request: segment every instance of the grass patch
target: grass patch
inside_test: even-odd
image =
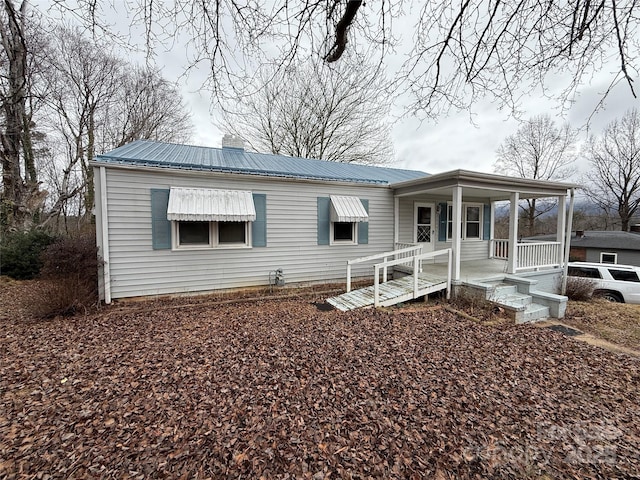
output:
[[[573,326],[600,338],[629,348],[640,349],[640,305],[622,304],[614,303],[599,299],[586,302],[572,301],[568,303],[564,323]]]

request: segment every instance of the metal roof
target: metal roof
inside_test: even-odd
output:
[[[358,197],[350,196],[344,196],[330,195],[331,203],[331,220],[335,222],[368,222],[369,217],[361,201]]]
[[[95,164],[145,166],[192,170],[248,174],[279,177],[381,184],[389,184],[429,176],[424,172],[326,161],[277,155],[248,152],[238,148],[213,148],[164,143],[146,140],[137,140],[96,157]]]
[[[257,218],[251,191],[224,190],[216,189],[171,187],[167,211],[167,220],[192,221],[233,221],[238,222],[253,221]]]

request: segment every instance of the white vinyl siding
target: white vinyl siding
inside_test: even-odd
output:
[[[287,284],[306,282],[344,281],[347,260],[393,249],[393,198],[391,189],[381,186],[356,185],[267,178],[248,175],[235,175],[185,172],[177,170],[138,170],[123,168],[107,167],[107,196],[108,200],[111,289],[113,298],[216,290],[268,284],[269,272],[279,268],[283,269]],[[194,250],[152,250],[150,189],[168,189],[172,186],[244,190],[266,195],[267,248],[213,248]],[[317,197],[331,195],[348,195],[369,199],[369,244],[351,245],[317,245]],[[359,265],[354,271],[354,276],[372,276],[371,265]]]

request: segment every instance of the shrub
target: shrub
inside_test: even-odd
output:
[[[4,236],[0,245],[0,273],[15,279],[21,280],[32,279],[37,277],[42,266],[42,254],[46,247],[55,241],[56,237],[46,231],[34,229],[30,231],[10,233]]]
[[[579,301],[586,301],[591,299],[596,286],[592,279],[584,277],[571,277],[567,277],[566,295],[570,300]]]
[[[94,233],[82,233],[77,236],[61,239],[47,247],[43,256],[43,266],[41,270],[41,289],[37,300],[34,304],[33,313],[39,317],[44,318],[60,315],[71,315],[81,310],[85,310],[98,303],[98,271],[99,263]]]

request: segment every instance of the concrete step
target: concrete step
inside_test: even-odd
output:
[[[503,306],[516,308],[519,307],[525,307],[532,303],[532,298],[530,295],[518,293],[510,293],[510,294],[498,296],[493,296],[491,300],[492,302],[497,303]]]
[[[526,323],[539,321],[548,318],[550,310],[549,307],[534,303],[530,303],[523,311],[516,312],[516,323]]]
[[[517,293],[517,286],[513,285],[501,284],[496,286],[493,292],[492,296],[496,298],[499,297],[505,296]]]

